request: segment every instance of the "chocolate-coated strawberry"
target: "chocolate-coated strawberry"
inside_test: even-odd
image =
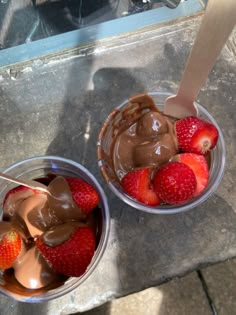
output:
[[[197,182],[194,173],[190,167],[183,163],[177,162],[168,162],[159,168],[156,173],[153,180],[154,189],[156,193],[160,198],[160,199],[169,204],[175,205],[180,204],[186,202],[192,198],[196,189]]]
[[[31,195],[36,192],[29,188],[25,186],[18,186],[8,191],[4,198],[3,203],[4,206],[6,202],[9,198],[9,197],[14,195],[15,193],[22,192],[24,191],[24,195],[21,196],[25,197],[23,196],[27,197]]]
[[[98,204],[100,199],[99,195],[95,188],[82,179],[81,178],[67,177],[66,176],[66,180],[68,183],[74,200],[84,213],[87,214],[93,210]]]
[[[68,240],[61,244],[56,246],[50,246],[46,245],[43,241],[43,236],[39,237],[36,241],[37,246],[43,256],[52,268],[53,270],[57,272],[68,276],[77,277],[81,276],[86,270],[93,257],[95,249],[95,238],[93,230],[89,227],[78,227],[76,230]]]
[[[158,205],[160,202],[160,200],[156,194],[153,189],[152,184],[150,179],[151,171],[149,168],[140,168],[142,169],[137,169],[129,172],[122,178],[121,183],[122,186],[126,193],[130,196],[147,205],[154,206]]]
[[[204,156],[202,155],[191,153],[183,153],[176,155],[173,159],[174,161],[178,161],[183,163],[189,166],[193,171],[196,177],[197,184],[196,189],[193,195],[195,197],[199,195],[206,187],[208,183],[209,175],[209,171],[207,162]]]
[[[179,147],[181,151],[186,152],[206,155],[208,152],[214,148],[217,142],[218,138],[218,131],[216,127],[211,123],[205,120],[192,116],[190,116],[177,121],[175,125],[176,133]]]

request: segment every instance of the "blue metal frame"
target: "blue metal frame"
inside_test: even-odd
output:
[[[77,30],[50,37],[10,48],[0,51],[0,67],[6,66],[20,62],[29,60],[75,48],[75,47],[99,40],[119,35],[141,29],[152,25],[156,25],[169,22],[176,19],[193,15],[202,11],[203,9],[203,5],[200,0],[189,0],[180,3],[176,9],[171,9],[167,7],[160,7],[160,8],[129,16],[105,22]]]

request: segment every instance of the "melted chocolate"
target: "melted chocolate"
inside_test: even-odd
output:
[[[122,122],[127,119],[126,123],[120,127],[114,139],[114,144],[112,148],[113,166],[115,172],[119,179],[124,176],[128,172],[139,167],[158,167],[169,161],[171,157],[178,153],[177,137],[176,136],[174,126],[175,119],[165,116],[158,110],[153,101],[147,94],[141,94],[130,99],[130,106],[122,114],[124,118]],[[130,116],[130,109],[132,106],[137,109]]]

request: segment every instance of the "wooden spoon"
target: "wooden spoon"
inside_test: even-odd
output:
[[[201,88],[207,79],[208,75],[215,63],[217,58],[221,51],[236,23],[236,0],[209,0],[207,7],[194,44],[190,55],[178,90],[177,95],[171,96],[166,99],[164,110],[164,113],[170,115],[180,118],[188,116],[197,116],[198,112],[197,108],[194,103]]]

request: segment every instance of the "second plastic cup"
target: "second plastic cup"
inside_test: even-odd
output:
[[[114,139],[115,138],[119,128],[123,125],[127,124],[127,119],[132,119],[133,112],[142,110],[138,106],[134,107],[130,105],[129,100],[125,100],[122,104],[116,107],[109,115],[105,121],[100,131],[97,144],[98,165],[103,176],[107,184],[116,196],[129,205],[139,210],[150,213],[159,214],[165,214],[178,213],[189,210],[196,207],[209,198],[216,190],[223,176],[225,164],[225,158],[226,156],[224,139],[219,126],[210,113],[199,104],[196,103],[199,111],[199,117],[209,121],[215,125],[220,133],[216,147],[211,152],[211,157],[209,183],[201,195],[182,205],[161,205],[154,207],[148,206],[139,202],[126,194],[113,170],[112,161],[112,147]],[[159,110],[163,110],[166,98],[171,95],[170,93],[158,92],[147,93],[152,97]]]

